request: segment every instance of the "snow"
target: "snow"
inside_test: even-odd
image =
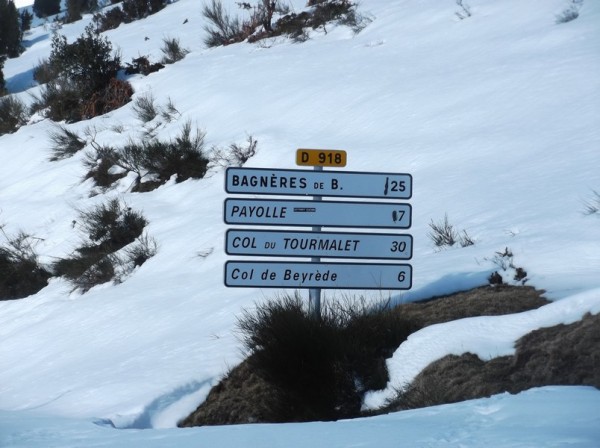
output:
[[[325,446],[336,448],[350,447],[381,448],[402,446],[423,447],[470,447],[493,446],[498,448],[531,446],[540,447],[594,447],[600,437],[600,417],[597,411],[600,404],[600,390],[583,387],[546,387],[530,390],[515,396],[504,394],[485,399],[396,413],[378,417],[328,423],[321,422],[298,424],[220,426],[185,429],[167,429],[146,431],[134,430],[115,430],[105,422],[63,418],[31,413],[12,413],[0,412],[0,441],[3,447],[41,448],[90,446],[116,448],[136,446],[165,448],[172,447],[182,448],[204,446],[217,448],[248,446],[288,447]],[[570,419],[565,419],[565,408],[573,409],[569,414]]]
[[[265,168],[294,168],[296,148],[334,148],[348,151],[348,171],[410,172],[414,180],[413,208],[414,266],[413,290],[402,293],[389,292],[394,302],[412,301],[482,285],[495,269],[494,254],[510,247],[516,265],[526,269],[530,285],[546,290],[553,303],[541,309],[510,316],[474,318],[428,327],[412,335],[388,362],[391,380],[387,390],[369,394],[365,406],[378,407],[394,387],[401,387],[430,362],[446,354],[472,351],[484,359],[512,353],[514,341],[532,329],[576,320],[587,312],[600,312],[600,217],[583,215],[585,201],[600,188],[600,78],[600,3],[587,0],[575,21],[556,25],[555,18],[570,4],[562,0],[471,0],[472,17],[459,21],[455,1],[364,0],[358,8],[373,20],[358,36],[340,26],[311,32],[311,40],[297,45],[279,37],[263,45],[242,44],[208,50],[202,43],[204,23],[197,0],[178,0],[156,15],[105,33],[126,62],[142,54],[158,61],[163,38],[177,37],[190,53],[181,61],[147,77],[131,77],[137,96],[151,92],[160,105],[172,100],[182,117],[158,128],[161,140],[176,135],[186,119],[207,132],[207,145],[225,146],[255,136],[259,151],[246,166]],[[599,446],[600,395],[594,388],[542,388],[518,394],[345,422],[186,429],[174,429],[176,422],[197,406],[223,374],[243,358],[234,325],[242,309],[273,296],[276,291],[223,287],[225,225],[222,220],[224,172],[214,168],[204,180],[170,183],[150,193],[129,193],[127,180],[105,194],[94,196],[79,154],[70,159],[50,163],[49,120],[37,119],[14,134],[0,136],[0,221],[9,235],[22,230],[39,238],[36,249],[44,263],[69,254],[80,241],[78,213],[113,196],[121,198],[149,219],[148,234],[158,241],[159,252],[120,285],[101,285],[82,295],[58,278],[27,299],[0,303],[0,446],[199,446],[304,446],[311,444],[338,446],[396,446],[401,439],[409,446]],[[9,90],[28,102],[37,90],[31,70],[50,53],[51,28],[40,25],[26,34],[26,53],[5,63],[4,74]],[[140,138],[143,128],[129,105],[107,115],[67,127],[81,135],[91,129],[99,143],[117,144]],[[445,213],[459,230],[465,229],[477,242],[474,246],[437,251],[427,236],[429,222],[441,220]],[[82,33],[91,16],[61,28],[70,42]],[[298,12],[305,4],[297,0],[292,5]],[[344,293],[328,292],[325,301]]]

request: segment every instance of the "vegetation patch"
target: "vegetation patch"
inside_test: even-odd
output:
[[[438,248],[452,247],[456,244],[460,244],[461,247],[467,247],[475,244],[475,241],[469,236],[465,230],[459,233],[449,221],[448,216],[446,213],[444,219],[436,223],[432,219],[429,225],[431,230],[428,236],[433,241],[434,245]]]
[[[195,179],[204,177],[208,168],[209,160],[204,151],[204,133],[197,129],[193,132],[191,122],[187,122],[183,126],[179,135],[169,141],[161,141],[154,138],[148,138],[140,142],[131,142],[120,148],[114,148],[92,144],[95,149],[95,154],[88,154],[86,163],[90,169],[86,177],[94,179],[97,186],[108,186],[116,179],[123,177],[123,173],[132,172],[136,174],[136,180],[132,190],[137,192],[150,191],[165,183],[173,176],[176,176],[175,182],[181,182],[191,178]],[[150,118],[159,111],[154,110],[153,99],[137,102],[140,108],[138,114],[144,115],[144,119]],[[114,167],[118,168],[117,175],[110,173],[115,173]]]
[[[141,56],[137,58],[133,58],[131,63],[126,63],[125,70],[125,74],[130,75],[137,74],[141,74],[146,76],[161,69],[165,67],[164,64],[158,63],[151,63],[147,56]]]
[[[163,46],[161,47],[161,51],[163,54],[162,64],[171,64],[179,61],[183,59],[189,52],[189,50],[181,47],[179,39],[175,38],[168,38],[164,37],[163,40]]]
[[[53,270],[55,275],[64,277],[71,282],[74,288],[85,292],[94,286],[113,280],[120,281],[120,266],[127,265],[139,266],[156,252],[156,245],[146,236],[142,236],[143,230],[148,223],[142,214],[133,210],[128,206],[117,199],[113,199],[90,210],[80,212],[79,218],[77,222],[85,235],[84,243],[76,249],[70,257],[60,259],[53,264]],[[136,241],[137,238],[139,247],[148,249],[146,258],[139,255],[139,250],[132,250],[131,256],[124,261],[116,252]]]
[[[365,301],[337,303],[331,303],[322,310],[321,319],[316,319],[308,314],[300,297],[285,296],[258,306],[254,312],[245,312],[238,322],[244,345],[250,355],[244,366],[255,374],[257,387],[265,391],[270,400],[270,404],[261,406],[263,415],[245,415],[237,410],[232,411],[239,422],[258,421],[262,418],[276,422],[295,421],[332,420],[359,415],[363,395],[366,390],[384,387],[388,379],[384,360],[415,329],[412,323],[383,306],[367,306]],[[213,424],[220,422],[202,420],[201,416],[214,419],[220,413],[208,410],[186,420],[182,425]],[[234,423],[233,418],[229,416],[227,423]],[[233,377],[239,378],[237,371]]]
[[[168,2],[164,0],[123,0],[120,5],[109,9],[105,12],[100,12],[94,15],[93,20],[99,31],[103,32],[108,30],[117,28],[122,23],[128,23],[145,18],[163,9]]]
[[[51,277],[51,273],[39,263],[37,254],[34,249],[35,238],[23,232],[19,232],[16,236],[10,237],[5,234],[3,229],[0,225],[0,232],[6,241],[0,247],[0,300],[7,300],[23,298],[36,293],[47,285],[47,281]]]
[[[117,72],[120,68],[120,56],[112,53],[112,44],[105,38],[101,37],[98,31],[90,24],[82,35],[72,43],[68,44],[65,36],[55,34],[52,39],[52,50],[49,59],[41,62],[35,72],[37,79],[48,80],[33,109],[43,111],[47,117],[55,121],[74,122],[98,116],[120,107],[129,102],[133,90],[129,82],[116,79]]]
[[[517,393],[531,388],[552,385],[587,385],[600,388],[600,314],[586,314],[580,321],[567,325],[562,324],[555,326],[536,330],[524,336],[516,342],[516,355],[495,358],[486,362],[470,352],[460,356],[449,355],[431,364],[420,373],[409,386],[400,391],[395,399],[386,407],[385,412],[443,404],[490,396],[502,392]]]
[[[365,390],[385,388],[388,376],[385,360],[411,332],[425,326],[470,316],[510,314],[536,308],[549,303],[534,288],[509,286],[493,287],[489,286],[417,303],[403,304],[391,309],[383,307],[368,308],[364,302],[328,306],[321,323],[307,317],[298,297],[280,299],[258,307],[255,313],[245,313],[240,320],[240,327],[245,346],[249,354],[248,358],[232,370],[209,394],[205,402],[193,413],[180,423],[181,426],[192,426],[243,423],[323,420],[361,416],[360,405]]]
[[[244,19],[234,16],[230,16],[225,10],[220,0],[211,0],[211,4],[205,4],[202,13],[209,23],[205,28],[207,35],[204,43],[209,47],[232,44],[246,40],[251,43],[267,38],[282,36],[287,36],[297,41],[303,41],[308,38],[307,29],[322,29],[327,32],[326,25],[332,23],[339,25],[349,26],[357,33],[367,25],[369,20],[356,12],[356,3],[349,0],[309,0],[307,5],[308,9],[299,13],[290,12],[280,1],[260,0],[252,4],[245,2],[238,3],[239,7],[245,11],[248,17]]]
[[[511,250],[507,247],[501,252],[499,251],[490,259],[499,269],[491,274],[488,278],[488,282],[492,285],[500,285],[505,284],[505,280],[519,284],[519,283],[523,285],[528,281],[527,273],[523,267],[516,266],[514,262],[514,256]]]
[[[51,160],[55,161],[71,157],[85,146],[86,142],[79,137],[75,132],[71,131],[64,126],[60,125],[56,125],[54,130],[50,132],[50,138],[52,142],[52,155]]]

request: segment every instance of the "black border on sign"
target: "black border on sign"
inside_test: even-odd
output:
[[[334,231],[319,232],[295,230],[272,230],[258,229],[235,228],[226,230],[225,247],[225,251],[226,255],[245,256],[243,257],[252,256],[284,257],[308,258],[310,257],[333,258],[356,259],[362,259],[369,260],[373,259],[390,260],[400,260],[402,261],[411,260],[413,256],[413,245],[414,243],[413,236],[409,234],[385,233],[348,232],[332,232]],[[268,233],[290,233],[306,235],[308,237],[317,237],[320,235],[361,235],[372,236],[401,237],[408,237],[410,240],[410,253],[408,257],[404,258],[381,256],[375,257],[355,256],[339,255],[337,256],[325,255],[317,253],[309,255],[281,254],[276,254],[259,252],[251,253],[240,253],[228,251],[228,242],[230,232],[245,232]]]
[[[366,198],[372,198],[392,200],[408,200],[412,198],[413,190],[413,178],[411,174],[405,173],[371,172],[353,171],[316,171],[305,169],[284,169],[254,168],[227,167],[224,179],[225,185],[225,191],[230,194],[251,194],[289,196],[312,196],[335,197]],[[319,195],[318,191],[313,192],[284,193],[256,191],[230,191],[227,184],[230,170],[248,170],[265,171],[283,173],[308,173],[312,174],[316,173],[337,175],[342,174],[351,174],[385,176],[407,176],[410,180],[410,196],[404,197],[388,197],[380,195],[367,195],[327,194]]]
[[[412,288],[413,272],[413,266],[405,263],[401,264],[383,263],[354,263],[332,262],[320,263],[285,261],[262,261],[231,260],[226,262],[224,266],[224,283],[226,287],[239,288],[268,288],[272,289],[276,288],[281,289],[312,289],[316,288],[325,289],[344,289],[367,290],[408,290]],[[369,287],[358,287],[336,286],[289,286],[243,285],[231,285],[227,284],[227,266],[231,263],[252,264],[261,263],[269,265],[278,264],[287,264],[316,265],[317,267],[323,265],[362,265],[381,266],[408,267],[410,268],[410,279],[408,287],[399,288],[377,287],[379,286]]]
[[[317,227],[315,226],[338,228],[369,228],[392,229],[406,230],[412,226],[412,208],[411,204],[407,203],[379,202],[355,201],[317,201],[293,199],[273,199],[255,198],[251,199],[241,198],[228,198],[224,200],[223,211],[223,215],[224,223],[231,225],[252,226],[295,227]],[[295,203],[298,205],[303,205],[307,207],[329,203],[358,205],[365,204],[375,205],[394,206],[392,205],[407,207],[409,212],[407,227],[372,225],[358,225],[354,224],[348,225],[340,224],[338,225],[314,223],[307,224],[273,223],[247,223],[231,222],[227,221],[226,210],[226,205],[228,201],[238,201],[258,203],[263,201],[268,202]]]

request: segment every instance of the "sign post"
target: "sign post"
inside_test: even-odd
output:
[[[413,236],[396,231],[410,228],[412,223],[412,209],[410,204],[402,202],[412,198],[412,175],[404,173],[324,171],[323,167],[346,167],[346,152],[338,150],[297,149],[295,162],[300,166],[312,166],[313,170],[297,169],[227,168],[225,179],[225,191],[235,194],[302,196],[302,199],[228,198],[224,204],[224,220],[226,224],[243,225],[310,227],[310,230],[265,230],[236,228],[227,230],[225,253],[232,255],[278,257],[305,257],[311,261],[228,261],[225,265],[225,285],[229,287],[309,288],[309,314],[318,320],[321,314],[321,289],[410,289],[412,285],[412,265],[397,262],[411,259],[413,251]],[[321,258],[389,260],[387,263],[325,261]],[[369,233],[355,231],[361,229],[391,229],[393,231]],[[352,228],[348,231],[323,231],[323,227]],[[362,198],[376,198],[384,201],[366,201]],[[336,198],[360,198],[350,201]]]
[[[320,319],[321,313],[321,288],[309,288],[309,314],[315,319]],[[314,257],[311,257],[311,263],[319,263],[322,259],[318,256]],[[322,226],[313,226],[311,231],[319,233],[322,229]],[[323,196],[317,195],[313,197],[313,201],[321,201]],[[315,166],[313,171],[322,171],[322,166]]]

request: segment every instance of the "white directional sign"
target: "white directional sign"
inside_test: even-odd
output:
[[[225,266],[225,285],[231,287],[293,288],[352,289],[410,289],[412,284],[412,266],[405,264],[345,263],[278,262],[274,261],[260,262],[248,261],[228,261]]]
[[[260,230],[231,229],[226,232],[226,253],[230,255],[251,255],[297,257],[361,258],[407,260],[412,257],[412,236],[404,234],[377,233],[373,234],[361,233]]]
[[[412,178],[411,174],[338,171],[283,170],[275,169],[242,168],[227,168],[226,173],[226,183],[225,188],[228,193],[249,194],[292,195],[316,195],[342,197],[408,199],[412,197]]]
[[[228,224],[281,226],[321,226],[344,227],[383,228],[406,229],[411,227],[411,206],[407,204],[398,204],[387,202],[360,202],[326,201],[284,200],[254,199],[235,199],[225,199],[224,212],[224,221]]]

